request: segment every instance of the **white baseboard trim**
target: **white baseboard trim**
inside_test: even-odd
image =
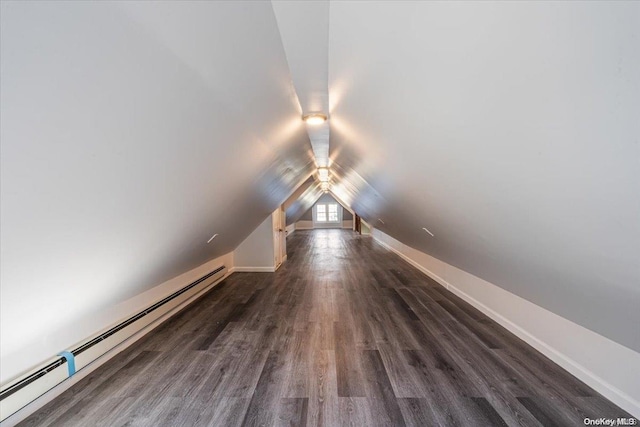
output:
[[[273,266],[265,267],[245,267],[238,266],[234,267],[229,271],[234,272],[275,272],[276,270],[277,269]]]
[[[231,270],[229,269],[226,275],[211,284],[164,315],[146,327],[130,337],[75,373],[74,375],[48,391],[19,410],[5,419],[0,423],[0,427],[13,427],[23,421],[29,416],[46,405],[110,360],[145,336],[159,326],[164,322],[201,297],[214,287],[230,276]]]
[[[640,417],[640,403],[638,399],[615,386],[600,376],[585,367],[573,358],[565,354],[504,316],[453,285],[405,254],[383,241],[373,233],[372,237],[384,247],[398,255],[405,261],[436,281],[441,285],[473,306],[488,316],[515,335],[536,349],[557,364],[620,407],[636,417]],[[625,357],[630,352],[635,353],[640,359],[640,355],[625,347],[619,346],[625,350]],[[566,319],[560,318],[565,322],[571,323],[573,327],[584,328]],[[590,331],[593,335],[597,335],[599,339],[610,341],[605,337]],[[595,346],[597,348],[598,343],[585,343],[585,347]],[[530,302],[528,303],[540,310],[548,311]],[[616,364],[615,356],[611,354],[611,363]],[[383,233],[376,229],[376,233]],[[514,298],[521,298],[512,294]],[[561,330],[565,328],[557,328]]]
[[[298,230],[309,230],[314,229],[314,222],[310,220],[300,220],[295,223],[295,229]]]

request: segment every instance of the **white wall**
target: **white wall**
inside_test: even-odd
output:
[[[66,349],[71,349],[76,344],[116,324],[207,274],[222,265],[226,266],[229,272],[233,269],[234,263],[233,253],[232,252],[211,260],[193,269],[118,304],[91,313],[78,321],[68,323],[60,330],[41,335],[40,339],[35,342],[28,342],[21,346],[14,348],[2,345],[2,362],[0,366],[0,382],[4,382],[13,378],[38,365],[47,359]]]
[[[287,226],[286,227],[286,235],[288,236],[294,233],[296,229],[296,224],[294,223]]]
[[[296,221],[295,226],[296,230],[309,230],[314,228],[314,224],[313,221],[305,220],[301,220],[297,222]]]
[[[312,209],[313,228],[342,228],[343,206],[329,193],[325,193],[318,199],[311,209]],[[319,222],[316,220],[317,212],[317,207],[320,203],[325,205],[332,204],[336,204],[337,206],[338,222]],[[328,216],[328,210],[327,212],[327,218]]]
[[[294,223],[302,219],[312,219],[311,217],[305,218],[308,211],[313,205],[315,201],[319,199],[323,193],[320,187],[320,181],[314,181],[312,176],[311,178],[300,186],[300,188],[295,191],[285,203],[286,215],[286,223],[289,225]]]
[[[309,210],[305,212],[295,224],[298,230],[304,229],[323,228],[353,228],[353,213],[351,220],[343,220],[345,209],[340,201],[335,198],[331,193],[327,194],[322,194],[313,205],[309,207]],[[317,204],[327,204],[330,203],[334,203],[338,205],[338,221],[334,223],[320,223],[315,221]]]
[[[545,309],[484,280],[401,243],[375,228],[371,235],[378,241],[401,256],[407,261],[480,310],[577,377],[624,409],[636,416],[640,416],[640,354],[605,337],[557,315]]]
[[[5,379],[74,344],[128,312],[131,301],[146,302],[158,286],[232,251],[263,220],[261,212],[271,212],[315,169],[271,2],[191,2],[187,8],[183,2],[1,2],[0,175],[0,265],[0,378]],[[214,232],[220,236],[207,244]]]
[[[336,2],[330,5],[329,84],[332,167],[342,179],[332,190],[370,224],[386,223],[379,228],[399,240],[628,347],[640,352],[640,219],[640,1],[395,2]],[[434,240],[422,230],[422,226],[436,234]]]
[[[342,221],[335,223],[322,223],[314,222],[313,224],[313,228],[316,229],[338,229],[342,228]]]
[[[234,251],[234,271],[275,271],[275,265],[274,260],[275,255],[274,248],[273,221],[272,215],[269,215]]]

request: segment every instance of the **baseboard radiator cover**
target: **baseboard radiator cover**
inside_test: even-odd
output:
[[[72,376],[77,372],[129,338],[136,334],[191,298],[225,276],[227,272],[226,266],[223,265],[134,315],[93,337],[89,338],[75,346],[71,350],[65,351],[47,360],[36,368],[0,386],[0,423],[44,394]]]

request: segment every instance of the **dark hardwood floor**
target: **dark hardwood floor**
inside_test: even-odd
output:
[[[585,417],[621,417],[627,414],[510,333],[369,238],[340,230],[297,231],[287,239],[289,260],[275,273],[236,273],[187,308],[24,421],[22,426],[238,426],[242,425],[465,426],[580,426]]]

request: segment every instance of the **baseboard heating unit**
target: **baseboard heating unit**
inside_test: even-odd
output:
[[[4,384],[0,388],[0,421],[4,420],[70,377],[109,351],[148,326],[225,276],[226,272],[226,266],[220,266],[204,276],[109,329],[80,343],[72,349],[60,353],[29,372]]]

